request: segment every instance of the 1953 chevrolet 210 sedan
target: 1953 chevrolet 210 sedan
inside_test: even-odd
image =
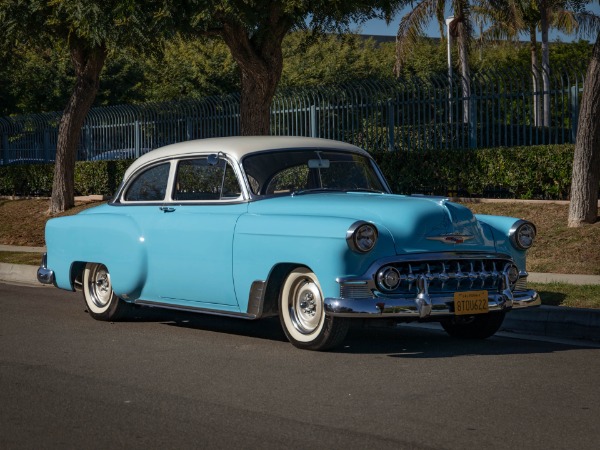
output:
[[[237,137],[189,141],[154,150],[140,157],[128,169],[113,201],[72,216],[52,219],[46,225],[47,253],[38,272],[38,281],[69,290],[81,289],[90,315],[97,320],[115,321],[124,318],[133,304],[253,319],[278,315],[286,336],[296,347],[317,350],[332,348],[342,343],[352,319],[390,320],[394,322],[438,321],[451,336],[486,339],[498,330],[507,311],[541,304],[538,293],[526,287],[525,258],[537,231],[532,223],[514,218],[472,214],[469,209],[445,199],[392,194],[380,170],[368,153],[350,144],[321,139],[287,137]]]

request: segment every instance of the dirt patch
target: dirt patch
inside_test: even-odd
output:
[[[593,224],[577,228],[571,228],[567,227],[568,205],[547,203],[534,204],[512,203],[487,203],[473,204],[466,204],[474,213],[504,215],[529,220],[535,224],[537,229],[537,236],[534,246],[528,251],[528,271],[533,272],[566,273],[575,273],[600,275],[600,220]]]
[[[0,200],[0,244],[8,245],[31,246],[45,246],[44,231],[46,222],[52,217],[47,214],[49,207],[49,199],[27,199],[25,200]],[[53,217],[73,215],[85,209],[102,204],[104,202],[79,202],[75,207],[68,211]]]

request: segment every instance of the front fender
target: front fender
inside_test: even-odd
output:
[[[116,295],[133,299],[139,296],[147,275],[147,253],[142,234],[136,222],[128,216],[105,213],[83,214],[52,219],[47,222],[45,234],[47,249],[47,265],[55,272],[56,283],[59,288],[73,290],[71,269],[81,263],[92,262],[105,264],[110,273],[113,289]]]
[[[477,214],[476,218],[483,223],[487,225],[491,228],[493,235],[497,252],[511,255],[515,262],[519,270],[526,270],[526,251],[515,248],[510,241],[509,237],[509,233],[514,224],[521,219],[511,217],[488,215],[483,215]]]
[[[237,298],[242,311],[246,310],[250,287],[255,280],[265,281],[273,268],[279,264],[301,265],[309,267],[317,276],[325,296],[339,296],[338,277],[355,276],[364,272],[374,260],[395,254],[394,242],[388,230],[379,224],[375,224],[379,231],[379,237],[376,247],[367,254],[359,254],[350,250],[346,241],[346,231],[357,220],[349,218],[287,215],[247,215],[241,216],[236,226],[233,250],[233,275]]]

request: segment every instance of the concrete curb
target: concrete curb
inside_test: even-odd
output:
[[[511,311],[506,316],[501,330],[521,334],[526,334],[550,337],[593,341],[600,342],[600,310],[549,306],[540,306],[542,307]]]
[[[512,311],[506,315],[502,330],[514,333],[529,335],[593,341],[600,342],[600,310],[591,309],[542,306],[538,308],[530,308]],[[0,281],[39,286],[43,286],[37,280],[37,266],[0,263]]]
[[[596,275],[567,274],[543,273],[529,273],[528,282],[537,283],[551,283],[555,282],[562,283],[580,285],[600,285],[600,276]]]
[[[35,285],[42,286],[37,280],[37,271],[38,267],[34,266],[14,264],[0,263],[0,282],[4,281]]]

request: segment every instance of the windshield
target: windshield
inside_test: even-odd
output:
[[[242,164],[250,184],[251,190],[254,195],[282,195],[299,194],[326,190],[347,191],[387,192],[387,189],[379,178],[371,160],[363,155],[347,152],[311,149],[313,150],[279,151],[256,154],[248,156],[243,160]]]

